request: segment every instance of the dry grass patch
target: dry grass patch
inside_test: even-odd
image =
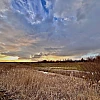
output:
[[[13,94],[11,96],[12,100],[100,100],[100,92],[99,85],[96,84],[95,86],[90,86],[90,83],[86,82],[84,79],[72,77],[60,75],[58,74],[49,74],[41,72],[36,71],[30,68],[13,68],[0,74],[0,87],[6,89],[9,94]]]

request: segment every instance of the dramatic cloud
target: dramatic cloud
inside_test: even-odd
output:
[[[57,58],[60,59],[64,57],[79,58],[83,57],[86,55],[90,55],[100,54],[100,27],[99,29],[100,23],[100,17],[99,19],[100,13],[100,1],[98,0],[1,0],[0,3],[0,55],[1,53],[0,58],[7,56],[15,57],[17,59],[31,59],[34,61],[42,59],[49,59],[49,57],[57,59]]]

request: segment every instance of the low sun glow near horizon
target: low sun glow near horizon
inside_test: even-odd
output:
[[[61,61],[66,59],[67,60],[67,59],[72,59],[75,60],[75,58],[74,57],[70,57],[70,56],[53,56],[53,55],[49,55],[49,56],[43,56],[41,58],[34,58],[33,60],[32,58],[26,59],[25,58],[24,59],[20,59],[18,56],[6,56],[6,55],[0,55],[0,62],[37,62],[37,61],[43,61],[43,60],[51,61],[52,60],[52,61],[56,61],[59,60]],[[76,59],[76,60],[78,60]]]
[[[29,58],[25,59],[26,58],[20,58],[17,56],[12,56],[0,55],[0,62],[36,62],[45,60],[50,61],[57,61],[57,60],[61,61],[70,59],[75,60],[80,60],[81,58],[76,58],[73,56],[55,56],[53,55],[43,56],[39,58],[31,58],[33,57]],[[87,59],[89,57],[94,57],[98,55],[99,54],[89,54],[82,57],[82,58]]]

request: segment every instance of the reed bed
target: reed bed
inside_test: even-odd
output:
[[[1,96],[1,100],[100,100],[100,85],[96,83],[92,84],[91,85],[91,81],[87,81],[84,79],[71,76],[66,76],[58,74],[46,73],[40,71],[40,72],[35,70],[31,68],[27,68],[21,67],[22,68],[17,67],[19,68],[12,68],[9,70],[4,70],[0,75],[0,88],[5,91]]]

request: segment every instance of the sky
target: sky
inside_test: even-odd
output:
[[[100,0],[0,0],[0,62],[24,62],[47,60],[53,60],[72,59],[76,59],[85,58],[89,56],[93,56],[98,55],[100,54],[100,6]]]

